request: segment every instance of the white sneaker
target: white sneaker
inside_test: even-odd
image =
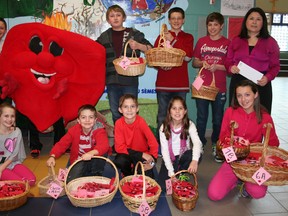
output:
[[[216,145],[214,144],[212,144],[212,154],[214,158],[216,155]]]

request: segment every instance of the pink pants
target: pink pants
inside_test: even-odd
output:
[[[231,166],[226,162],[225,161],[212,179],[208,187],[207,193],[210,200],[217,201],[222,199],[236,186],[238,179],[234,173]],[[257,184],[247,182],[246,181],[244,186],[246,190],[252,198],[258,199],[263,197],[266,195],[267,187],[268,186],[260,186]]]
[[[2,181],[7,180],[15,180],[24,181],[28,181],[30,186],[32,186],[35,184],[36,180],[36,178],[32,171],[22,164],[16,164],[12,170],[6,168],[2,173],[1,178]]]

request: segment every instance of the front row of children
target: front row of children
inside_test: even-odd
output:
[[[163,158],[163,162],[160,170],[159,179],[165,180],[172,176],[179,170],[186,169],[192,173],[196,173],[203,154],[203,148],[194,123],[188,119],[186,102],[180,97],[173,97],[169,104],[166,118],[159,131],[160,141]],[[114,162],[121,172],[123,176],[132,175],[135,164],[139,161],[143,162],[146,176],[154,177],[153,170],[158,154],[158,144],[155,137],[144,119],[137,114],[139,110],[137,98],[129,93],[121,97],[119,104],[119,112],[124,115],[115,123],[115,149],[117,153]],[[234,131],[235,135],[248,139],[252,143],[261,142],[266,132],[264,124],[271,123],[273,127],[270,133],[270,140],[269,145],[278,146],[279,142],[271,116],[260,104],[259,95],[257,85],[247,79],[236,85],[231,106],[225,112],[220,134],[220,140],[230,135],[230,121],[236,121],[239,127]],[[78,119],[78,124],[70,128],[60,141],[53,146],[47,161],[48,166],[55,166],[55,159],[65,153],[66,149],[71,148],[70,164],[81,158],[85,161],[91,161],[92,156],[99,155],[107,156],[109,148],[109,142],[103,124],[97,120],[96,108],[91,105],[84,105],[79,108]],[[35,175],[26,167],[22,163],[26,157],[21,132],[15,125],[15,107],[5,103],[0,106],[0,155],[1,159],[0,166],[0,180],[28,180],[31,185],[35,185]],[[208,186],[208,197],[212,200],[221,200],[237,185],[238,179],[233,172],[231,167],[228,163],[224,162]],[[265,196],[268,187],[244,182],[242,186],[241,195],[247,197],[260,198]],[[84,163],[74,175],[84,174],[101,175],[105,164],[99,163],[94,164]]]

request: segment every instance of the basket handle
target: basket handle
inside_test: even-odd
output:
[[[216,87],[215,84],[215,74],[216,73],[212,72],[212,81],[210,85],[212,87]]]
[[[102,159],[111,164],[115,171],[115,180],[114,184],[118,187],[119,183],[119,175],[118,170],[113,162],[108,158],[101,156],[93,156],[91,159],[95,158]],[[81,161],[83,160],[81,159],[76,160],[72,165],[71,164],[67,172],[67,174],[65,178],[65,190],[68,191],[67,184],[67,178],[70,171],[73,167],[76,164]]]
[[[52,177],[52,180],[55,181],[56,179],[55,170],[53,165],[50,165],[48,168],[48,176]]]
[[[216,87],[215,84],[215,77],[214,72],[210,72],[212,73],[212,80],[210,86],[212,87]],[[199,69],[197,77],[198,75],[200,78],[203,68],[204,70],[204,66],[203,66]]]
[[[268,128],[266,130],[266,132],[264,140],[264,146],[262,152],[262,156],[260,160],[260,166],[263,167],[265,166],[265,160],[267,153],[268,145],[270,136],[271,128],[273,127],[271,123],[266,123],[268,124],[264,124],[264,127]]]
[[[126,57],[126,55],[127,47],[129,43],[127,41],[124,47],[124,57]]]
[[[26,188],[25,192],[26,190],[27,194],[30,188],[29,181],[26,180],[25,183],[25,190]]]
[[[127,48],[129,43],[127,41],[124,47],[124,57],[126,57]],[[132,50],[132,56],[130,57],[134,58],[137,58],[137,55],[135,50]]]
[[[135,50],[132,50],[132,54],[131,58],[137,58],[137,55]]]
[[[165,23],[163,23],[161,29],[160,38],[158,44],[158,48],[162,46],[162,47],[167,48],[166,41],[164,34],[164,32],[167,32],[168,31],[167,26]]]
[[[146,185],[145,174],[144,167],[141,161],[138,161],[135,167],[134,174],[135,177],[137,174],[138,166],[142,167],[141,168],[142,175],[143,179],[143,190],[142,199],[144,200],[146,197]]]
[[[238,127],[237,122],[233,121],[230,122],[231,131],[230,142],[230,146],[232,146],[234,141],[234,129],[236,129]]]
[[[197,178],[195,173],[189,173],[188,170],[181,170],[177,172],[170,178],[172,179],[178,175],[185,172],[186,173],[187,172],[192,175],[193,175],[194,179],[194,186],[197,190],[198,189],[198,185]]]

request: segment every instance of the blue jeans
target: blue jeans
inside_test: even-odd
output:
[[[205,145],[207,141],[205,137],[207,122],[209,114],[209,104],[211,104],[212,108],[212,124],[213,130],[211,138],[212,142],[212,143],[216,143],[219,137],[222,121],[224,112],[224,108],[226,101],[226,93],[218,93],[216,97],[215,101],[213,101],[202,99],[196,99],[197,116],[196,125],[199,137],[202,142],[203,146]]]
[[[115,125],[116,120],[117,120],[122,116],[118,110],[119,104],[119,99],[125,94],[131,94],[138,98],[138,85],[136,86],[125,86],[117,85],[109,84],[111,85],[107,85],[107,92],[109,101],[110,109],[112,113],[112,118]]]

